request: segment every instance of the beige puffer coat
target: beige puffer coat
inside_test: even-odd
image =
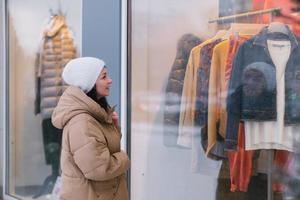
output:
[[[126,183],[125,172],[128,170],[130,162],[126,153],[120,150],[120,146],[121,134],[119,130],[112,122],[111,114],[109,114],[94,101],[86,95],[83,91],[76,87],[71,86],[66,89],[52,115],[52,122],[56,128],[63,129],[62,151],[61,156],[62,184],[60,200],[128,200],[128,193]]]
[[[64,68],[67,63],[72,59],[76,57],[76,49],[74,43],[73,36],[63,16],[54,16],[51,20],[48,25],[44,31],[39,53],[38,53],[36,65],[37,88],[36,89],[36,114],[41,112],[43,119],[47,119],[51,118],[52,113],[58,102],[60,97],[64,91],[67,86],[63,81],[61,75]]]

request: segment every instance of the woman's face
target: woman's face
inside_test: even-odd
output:
[[[104,67],[97,79],[96,82],[96,89],[98,98],[109,96],[110,92],[110,88],[112,84],[112,80],[108,75],[108,71],[106,67]]]

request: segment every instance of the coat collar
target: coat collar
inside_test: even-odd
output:
[[[50,37],[54,37],[64,25],[66,25],[64,16],[62,16],[56,15],[58,16],[54,16],[48,24],[45,30],[44,31],[45,36]]]
[[[267,44],[268,34],[268,27],[264,27],[255,37],[253,43],[253,45],[258,45],[263,47],[267,49],[268,48]],[[288,38],[291,42],[291,51],[292,51],[298,47],[298,42],[295,36],[287,25],[285,25],[288,31]]]
[[[61,97],[52,115],[52,122],[56,128],[62,129],[74,116],[85,113],[90,115],[100,122],[103,122],[108,124],[112,124],[112,117],[113,109],[111,109],[107,112],[98,104],[84,93],[82,90],[77,87],[73,86],[69,86],[65,91]]]

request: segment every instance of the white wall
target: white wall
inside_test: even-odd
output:
[[[32,185],[37,185],[41,184],[46,176],[50,175],[51,171],[49,166],[45,164],[41,126],[41,116],[34,116],[34,101],[35,97],[34,80],[34,63],[36,54],[40,40],[43,27],[50,18],[49,8],[53,8],[54,12],[58,6],[58,1],[15,0],[9,0],[9,14],[10,24],[9,28],[10,34],[10,84],[11,92],[10,97],[11,119],[10,146],[11,150],[10,159],[10,179],[12,184],[17,186]],[[62,9],[67,12],[67,21],[74,33],[79,53],[81,49],[82,21],[82,0],[63,0],[62,3]]]
[[[176,54],[176,47],[178,39],[185,33],[192,33],[198,36],[203,40],[215,34],[215,26],[207,23],[208,19],[217,17],[218,13],[218,0],[213,0],[209,1],[203,0],[132,0],[132,6],[133,10],[132,17],[132,119],[131,146],[131,160],[132,164],[131,171],[132,175],[131,196],[132,200],[163,200],[204,199],[209,200],[215,198],[216,180],[219,163],[212,163],[205,158],[203,154],[201,158],[204,164],[201,173],[193,174],[191,171],[191,150],[165,147],[163,144],[163,133],[161,105],[163,101],[165,84]]]

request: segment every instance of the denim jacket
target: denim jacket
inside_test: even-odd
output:
[[[228,120],[227,122],[225,144],[227,150],[235,150],[237,145],[239,121],[274,121],[277,119],[276,104],[276,69],[268,51],[267,40],[270,36],[270,35],[266,26],[257,35],[243,43],[239,48],[233,64],[227,99],[227,114]],[[284,119],[285,125],[291,125],[300,124],[300,48],[298,45],[298,41],[288,27],[289,32],[288,37],[285,35],[291,42],[291,52],[285,70],[285,108]],[[274,68],[274,76],[263,77],[263,72],[260,73],[254,69],[246,71],[252,63],[264,63],[265,66],[270,66]],[[246,86],[247,82],[247,75],[250,82],[250,87]],[[275,82],[275,86],[270,88],[270,85]]]

